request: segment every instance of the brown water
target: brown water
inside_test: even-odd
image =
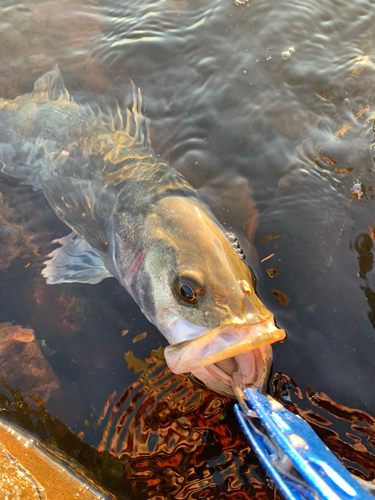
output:
[[[216,214],[243,238],[252,231],[253,200],[259,210],[259,224],[254,241],[259,256],[258,293],[289,337],[274,348],[274,371],[276,396],[315,423],[323,439],[352,467],[373,478],[375,400],[373,394],[375,342],[374,208],[373,115],[375,111],[375,13],[373,1],[253,1],[216,0],[209,3],[187,0],[81,2],[77,0],[20,3],[2,0],[0,11],[0,95],[9,99],[31,90],[35,79],[58,63],[68,89],[78,102],[115,96],[120,102],[129,95],[129,77],[142,89],[154,150],[185,175],[194,188],[212,187],[216,197]],[[202,498],[223,499],[274,498],[272,488],[264,486],[254,458],[232,416],[232,403],[196,385],[186,377],[170,375],[160,355],[150,354],[166,343],[113,278],[98,285],[46,285],[40,274],[46,255],[53,249],[52,240],[69,232],[56,218],[42,195],[5,177],[0,184],[0,303],[1,355],[0,375],[14,388],[20,388],[28,412],[33,408],[33,393],[44,401],[49,415],[98,450],[83,453],[70,439],[60,438],[34,418],[23,420],[26,428],[52,441],[90,469],[105,486],[120,498]],[[10,419],[19,415],[19,405],[9,395],[1,399]],[[302,400],[293,396],[293,384],[306,395]],[[136,343],[131,341],[144,332],[148,334]],[[102,411],[111,394],[107,412]],[[7,324],[20,325],[12,331]]]

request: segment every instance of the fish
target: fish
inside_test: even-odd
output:
[[[181,174],[155,153],[151,145],[149,119],[142,113],[142,97],[140,89],[131,81],[131,104],[120,108],[119,103],[96,106],[76,103],[66,88],[57,65],[37,80],[31,93],[22,95],[12,100],[0,99],[0,169],[4,174],[20,179],[35,190],[41,189],[57,217],[71,229],[71,233],[55,241],[61,245],[50,254],[42,273],[49,284],[72,282],[96,284],[109,277],[115,277],[133,298],[149,321],[155,325],[169,343],[164,352],[168,367],[176,374],[189,373],[208,387],[223,395],[234,397],[230,374],[239,372],[244,383],[265,391],[272,361],[272,343],[282,340],[287,334],[276,326],[274,317],[257,296],[252,272],[246,262],[238,240],[234,234],[227,233],[196,191]]]

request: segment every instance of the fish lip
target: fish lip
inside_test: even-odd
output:
[[[248,325],[228,324],[216,328],[196,338],[165,347],[165,357],[170,370],[176,374],[191,372],[199,368],[251,351],[281,340],[285,338],[285,331],[277,328],[274,321],[274,317],[272,315],[262,322]]]
[[[197,382],[203,384],[208,388],[224,396],[236,399],[235,387],[241,387],[241,389],[248,387],[254,388],[263,393],[267,390],[268,382],[272,364],[272,350],[271,345],[266,345],[262,347],[232,358],[236,367],[230,374],[222,369],[217,364],[209,365],[194,370],[191,374]],[[234,374],[240,381],[240,385],[236,384],[233,378]],[[243,363],[246,363],[245,372],[250,368],[249,373],[243,373]],[[242,363],[238,362],[240,357],[244,357]]]

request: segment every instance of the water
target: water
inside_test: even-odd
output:
[[[313,422],[323,438],[351,467],[369,479],[373,477],[375,344],[375,287],[373,267],[374,206],[373,117],[375,110],[374,1],[248,1],[216,0],[209,3],[187,0],[81,2],[72,0],[20,3],[3,0],[0,12],[0,95],[9,99],[31,90],[35,79],[58,63],[69,91],[79,103],[114,96],[121,102],[129,96],[129,77],[142,89],[154,150],[185,175],[194,188],[209,188],[216,201],[215,214],[242,238],[254,233],[254,201],[260,214],[254,241],[259,257],[256,269],[259,294],[289,337],[274,348],[274,394]],[[120,498],[229,498],[274,498],[272,489],[263,485],[256,461],[237,428],[229,401],[193,384],[187,377],[170,375],[157,351],[166,343],[113,278],[95,286],[75,285],[47,286],[40,274],[46,255],[54,248],[51,241],[68,233],[67,228],[57,220],[42,195],[8,178],[1,179],[0,228],[0,321],[33,330],[36,341],[19,340],[0,351],[2,375],[12,387],[20,389],[25,402],[21,409],[18,398],[2,398],[9,416],[55,444],[89,468],[98,481]],[[41,415],[29,419],[35,393],[44,400],[48,414],[58,418],[63,428],[70,429],[84,441],[52,427],[43,428]],[[79,443],[88,443],[101,450],[112,450],[111,467],[91,448],[81,453]],[[31,378],[15,367],[27,364]],[[147,337],[133,344],[134,337],[146,331]],[[102,411],[111,394],[108,411]]]

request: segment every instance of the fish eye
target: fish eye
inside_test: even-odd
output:
[[[202,296],[204,292],[203,287],[199,278],[192,273],[181,273],[175,278],[174,283],[174,289],[175,295],[178,301],[184,305],[194,306],[198,303],[198,299]]]

